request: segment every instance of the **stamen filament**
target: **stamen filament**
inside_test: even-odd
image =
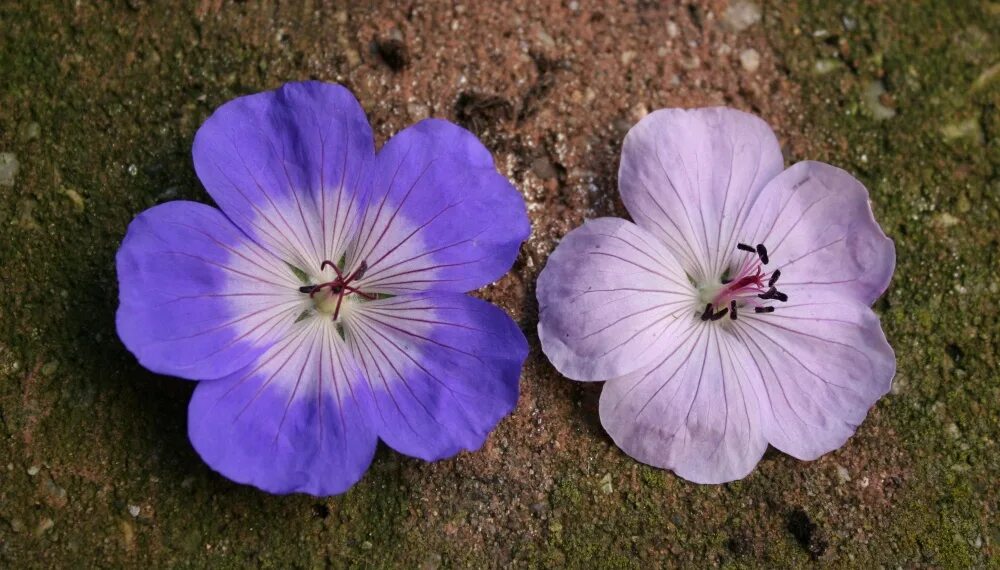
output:
[[[318,284],[301,286],[298,290],[302,293],[308,293],[311,299],[324,288],[328,288],[331,294],[337,296],[336,302],[333,313],[333,320],[337,320],[345,296],[349,294],[356,294],[368,300],[373,300],[377,298],[375,295],[363,292],[356,287],[350,285],[354,280],[362,278],[368,269],[367,261],[363,261],[352,273],[345,277],[343,272],[338,265],[329,260],[324,260],[320,267],[322,272],[328,266],[334,270],[336,278],[330,281]]]

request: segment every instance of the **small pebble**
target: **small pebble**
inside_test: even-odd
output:
[[[851,479],[849,472],[844,466],[837,465],[836,470],[838,478],[841,483],[846,483],[852,480]]]
[[[35,465],[31,465],[27,470],[27,474],[32,477],[36,476],[39,472],[40,471],[40,467]]]
[[[601,491],[605,494],[613,494],[613,489],[612,478],[610,473],[604,475],[600,481],[600,485]]]
[[[961,433],[959,427],[954,423],[950,423],[946,428],[946,433],[951,437],[956,439],[960,437]]]
[[[136,517],[140,514],[141,510],[140,506],[136,505],[128,505],[127,509],[130,515],[135,518]]]
[[[958,225],[961,221],[960,219],[951,214],[946,212],[943,212],[934,217],[934,223],[943,228],[949,228]]]
[[[41,131],[39,123],[35,122],[30,122],[22,127],[21,135],[24,141],[29,141],[34,140],[40,138]]]
[[[14,153],[0,153],[0,186],[13,186],[19,169],[19,161]]]
[[[871,116],[877,120],[884,120],[892,118],[896,115],[896,110],[883,104],[883,95],[887,93],[884,86],[881,81],[875,80],[869,82],[866,87],[863,97],[863,101]]]
[[[818,75],[825,75],[834,71],[842,67],[843,66],[842,62],[836,59],[828,58],[826,59],[821,59],[814,62],[814,72]]]
[[[407,110],[412,120],[419,121],[424,119],[430,116],[430,111],[427,106],[416,102],[407,104]]]
[[[69,188],[65,188],[61,191],[70,201],[77,212],[84,212],[86,205],[85,200],[76,190]]]
[[[701,59],[696,55],[691,55],[691,56],[680,59],[680,65],[685,69],[689,70],[693,70],[698,69],[701,65]]]
[[[744,0],[737,0],[729,5],[729,6],[723,13],[721,20],[724,26],[730,30],[736,32],[741,32],[757,24],[761,19],[761,10],[759,6],[752,2]]]
[[[760,53],[756,50],[751,48],[742,51],[739,56],[740,62],[743,68],[747,71],[752,73],[758,70],[760,65]]]
[[[971,91],[974,93],[982,90],[1000,77],[1000,63],[997,63],[983,71],[972,84]]]
[[[54,521],[50,518],[46,517],[41,520],[35,530],[35,535],[39,537],[41,536],[51,529],[54,525]]]
[[[974,118],[970,118],[965,120],[944,125],[940,128],[940,132],[946,141],[953,141],[966,139],[973,143],[980,145],[984,143],[984,136],[982,128],[978,119]]]

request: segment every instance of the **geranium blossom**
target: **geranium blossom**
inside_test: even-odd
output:
[[[480,447],[489,431],[514,407],[527,344],[519,328],[500,308],[463,294],[498,279],[509,269],[530,229],[522,197],[495,168],[490,154],[472,134],[444,120],[425,120],[397,134],[376,154],[372,132],[361,107],[349,91],[336,85],[308,81],[233,100],[219,108],[197,132],[192,153],[197,174],[220,209],[188,201],[169,202],[141,213],[131,224],[117,256],[120,296],[117,324],[120,337],[144,366],[156,372],[199,381],[189,407],[189,437],[206,462],[226,477],[276,493],[297,492],[326,495],[344,492],[364,474],[380,439],[399,452],[431,461]]]
[[[875,222],[864,186],[849,174],[825,163],[801,162],[785,170],[779,144],[769,126],[750,114],[723,108],[689,110],[665,109],[648,115],[628,133],[623,146],[619,182],[622,199],[635,223],[615,218],[595,219],[569,233],[556,248],[539,278],[540,338],[545,353],[560,372],[577,381],[606,381],[600,400],[600,421],[619,447],[639,461],[671,470],[694,482],[717,483],[742,478],[754,468],[769,444],[797,458],[811,460],[839,447],[852,435],[874,402],[889,390],[896,359],[870,306],[888,286],[895,264],[894,246]]]

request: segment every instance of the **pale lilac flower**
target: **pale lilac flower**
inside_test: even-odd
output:
[[[754,468],[769,444],[799,459],[812,460],[843,445],[879,398],[889,390],[896,359],[870,306],[884,292],[895,268],[894,246],[875,222],[864,186],[845,171],[819,162],[801,162],[785,170],[779,145],[769,126],[752,115],[725,108],[655,111],[637,124],[625,138],[619,176],[621,196],[635,223],[615,218],[598,218],[569,233],[554,251],[539,279],[540,339],[545,353],[560,372],[577,381],[606,381],[600,400],[600,421],[619,447],[639,461],[671,470],[692,482],[717,483],[743,478]]]
[[[207,464],[231,479],[277,493],[298,492],[325,495],[343,492],[361,478],[371,461],[379,438],[401,453],[432,461],[480,447],[488,433],[516,404],[520,371],[528,346],[517,325],[500,308],[463,294],[498,279],[509,269],[530,229],[522,197],[495,168],[490,154],[471,133],[443,120],[425,120],[398,133],[376,153],[371,129],[354,95],[339,85],[307,82],[232,100],[221,107],[198,129],[193,150],[196,173],[220,209],[181,200],[146,210],[132,222],[116,258],[121,299],[116,321],[120,337],[146,368],[161,373],[199,381],[189,406],[189,437]]]

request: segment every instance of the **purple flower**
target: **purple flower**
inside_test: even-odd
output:
[[[556,249],[538,280],[539,334],[544,352],[560,372],[576,381],[607,381],[600,399],[600,421],[619,447],[641,462],[672,470],[692,482],[717,483],[743,478],[754,468],[769,444],[799,459],[812,460],[845,444],[876,400],[888,391],[896,361],[870,305],[885,291],[895,267],[894,246],[875,222],[864,186],[846,172],[824,163],[801,162],[785,170],[776,136],[764,122],[749,114],[725,108],[656,111],[637,124],[625,138],[619,177],[621,196],[635,223],[615,218],[598,218],[569,233]]]
[[[514,407],[527,344],[519,328],[500,308],[463,294],[498,279],[509,269],[530,230],[522,197],[495,168],[490,154],[472,134],[444,120],[425,120],[399,133],[376,154],[371,129],[357,100],[342,86],[307,81],[234,100],[220,107],[197,132],[192,153],[197,174],[220,209],[181,200],[146,210],[132,222],[117,256],[120,296],[117,324],[119,336],[144,366],[156,372],[199,381],[189,406],[189,437],[206,463],[228,478],[276,493],[301,492],[319,495],[342,493],[359,480],[372,460],[378,438],[403,454],[433,461],[480,447],[489,431]]]

